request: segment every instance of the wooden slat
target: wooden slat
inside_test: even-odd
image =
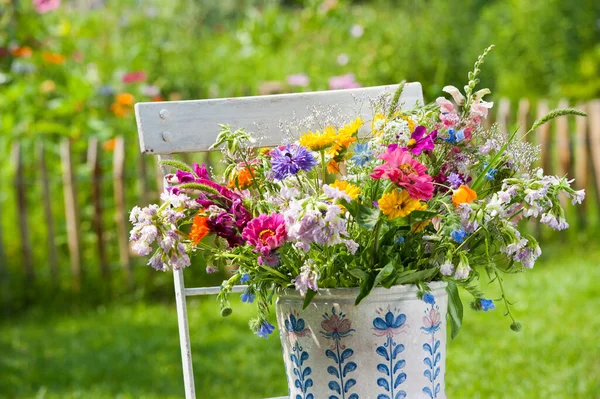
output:
[[[142,152],[154,154],[165,154],[206,151],[214,142],[219,130],[219,124],[230,124],[233,128],[244,127],[251,130],[260,125],[261,141],[256,145],[267,146],[279,145],[284,136],[279,125],[280,121],[290,121],[295,118],[301,119],[313,114],[310,108],[318,104],[320,107],[337,106],[347,119],[362,116],[366,121],[371,121],[372,113],[369,100],[387,92],[392,94],[398,85],[392,85],[345,90],[287,94],[277,95],[189,101],[138,103],[135,107],[141,148]],[[417,83],[407,83],[404,88],[400,101],[405,110],[414,107],[416,103],[423,101],[421,85]],[[362,130],[366,132],[370,128],[370,123],[366,123]]]
[[[517,124],[519,128],[519,137],[522,137],[527,131],[529,127],[529,120],[530,104],[528,99],[524,98],[519,101],[518,105],[517,118]]]
[[[597,191],[598,198],[600,198],[600,100],[596,99],[591,101],[588,105],[589,124],[590,126],[589,132],[590,136],[590,144],[595,175],[595,184]]]
[[[139,205],[142,206],[149,204],[148,179],[148,175],[147,160],[144,154],[138,154],[138,168],[137,181],[138,185]]]
[[[587,132],[588,120],[584,117],[576,117],[575,120],[576,126],[574,148],[574,174],[575,180],[574,185],[576,189],[585,189],[587,190],[589,182],[588,173],[589,159],[588,154],[588,137]],[[587,210],[589,201],[582,201],[584,202],[577,207],[580,221],[580,227],[585,227],[588,225]],[[585,112],[586,110],[585,104],[579,103],[576,108]]]
[[[30,240],[28,213],[28,207],[26,193],[23,159],[21,143],[16,142],[13,146],[13,161],[15,168],[14,186],[16,191],[16,195],[18,222],[18,226],[21,244],[22,262],[23,267],[26,277],[33,280],[35,277],[35,272],[33,266],[33,258]]]
[[[546,123],[536,129],[537,142],[540,144],[541,153],[540,158],[540,165],[546,174],[550,174],[552,169],[551,166],[550,145],[550,124]],[[537,107],[537,111],[536,120],[538,120],[549,112],[549,108],[548,101],[543,99],[538,102]]]
[[[501,98],[499,102],[496,118],[496,121],[502,130],[508,131],[510,124],[510,103],[509,99],[505,98]]]
[[[37,145],[37,149],[39,160],[39,167],[41,174],[42,197],[47,235],[48,259],[51,277],[54,284],[58,283],[59,274],[58,263],[58,258],[55,240],[56,232],[52,210],[52,197],[49,184],[49,176],[47,168],[44,141],[39,141]]]
[[[60,146],[62,169],[63,187],[65,207],[65,212],[67,227],[68,241],[70,256],[72,279],[72,287],[75,292],[79,292],[81,288],[82,269],[81,266],[81,246],[79,230],[79,215],[75,183],[74,172],[71,157],[71,145],[68,138],[62,141]]]
[[[556,147],[558,155],[558,174],[561,176],[565,176],[570,172],[571,166],[571,147],[569,137],[569,120],[567,116],[557,118],[555,121],[556,129]],[[568,108],[570,103],[565,99],[561,99],[558,104],[558,108]]]
[[[125,193],[124,173],[125,157],[125,146],[123,137],[116,137],[113,155],[113,181],[115,205],[115,221],[117,228],[117,239],[119,247],[120,262],[126,272],[128,284],[133,288],[133,272],[129,254],[127,219],[126,216]]]
[[[101,184],[102,180],[102,171],[100,161],[100,156],[99,143],[97,138],[92,135],[88,141],[87,163],[91,181],[91,199],[93,208],[92,225],[96,238],[96,245],[100,275],[106,280],[110,280],[110,270],[104,237],[104,227]]]

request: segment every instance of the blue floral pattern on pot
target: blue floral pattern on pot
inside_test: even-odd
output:
[[[423,361],[427,367],[424,372],[424,376],[428,379],[431,385],[422,388],[422,392],[428,395],[430,399],[434,399],[438,397],[441,387],[440,383],[436,382],[441,373],[441,355],[440,340],[436,338],[435,333],[439,331],[441,326],[441,319],[439,311],[439,307],[436,303],[433,294],[427,293],[423,295],[423,300],[431,306],[425,310],[425,315],[423,319],[423,325],[421,329],[425,335],[430,335],[430,341],[423,344],[423,349],[427,354]]]
[[[305,321],[294,312],[289,314],[284,323],[285,329],[288,335],[288,339],[292,345],[291,350],[290,359],[293,366],[293,373],[295,377],[294,382],[294,386],[300,390],[301,394],[297,394],[295,399],[314,399],[313,394],[308,392],[309,388],[313,386],[313,381],[310,377],[312,371],[311,367],[305,366],[305,362],[309,359],[309,353],[300,346],[299,338],[304,337],[310,330],[305,327]]]
[[[380,393],[376,399],[399,399],[406,398],[407,394],[404,390],[400,389],[402,383],[406,380],[407,376],[402,370],[406,364],[405,360],[399,358],[401,353],[405,350],[404,345],[396,342],[395,336],[404,331],[406,324],[406,315],[395,309],[386,311],[379,309],[376,311],[379,316],[373,320],[373,334],[378,337],[386,337],[385,342],[376,348],[376,353],[383,358],[381,363],[377,364],[377,370],[384,376],[377,379],[377,385],[383,389],[385,393]]]
[[[322,329],[321,334],[327,339],[332,341],[330,348],[326,350],[325,355],[333,361],[335,365],[327,367],[327,372],[334,378],[329,382],[328,386],[332,393],[327,399],[359,399],[359,395],[355,393],[350,393],[351,389],[358,382],[353,378],[349,378],[349,374],[354,372],[357,368],[357,364],[349,359],[354,355],[353,349],[347,347],[343,343],[344,338],[351,336],[355,331],[352,327],[351,321],[345,317],[344,312],[338,311],[333,307],[330,315],[327,311],[322,315],[324,319],[321,324]]]

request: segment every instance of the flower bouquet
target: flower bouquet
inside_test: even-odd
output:
[[[504,293],[502,274],[532,268],[541,251],[536,239],[520,230],[523,220],[535,218],[557,231],[568,227],[559,198],[562,194],[579,204],[584,198],[583,190],[574,192],[567,177],[547,176],[533,166],[540,149],[495,124],[488,128],[482,123],[494,103],[483,101],[489,89],[475,90],[481,65],[491,46],[478,59],[463,92],[449,85],[442,89],[452,98],[438,97],[434,103],[404,110],[399,100],[403,85],[395,92],[372,100],[372,119],[341,120],[331,109],[316,113],[312,120],[280,125],[290,139],[275,148],[260,148],[259,138],[243,129],[223,125],[213,148],[222,148],[226,167],[221,183],[202,165],[188,166],[176,160],[162,161],[177,172],[166,176],[168,186],[161,196],[162,204],[131,210],[133,249],[142,256],[153,253],[148,263],[157,270],[187,267],[194,253],[201,251],[210,272],[222,267],[231,271],[231,277],[223,283],[219,297],[223,316],[232,313],[227,297],[234,285],[247,284],[242,301],[257,302],[258,316],[249,323],[252,330],[264,338],[275,330],[268,320],[269,304],[279,295],[284,309],[277,317],[282,330],[291,389],[305,395],[314,382],[309,370],[326,361],[333,362],[327,372],[335,383],[328,386],[331,392],[352,392],[353,357],[358,355],[345,340],[363,334],[348,314],[369,295],[379,298],[373,307],[366,334],[383,340],[376,353],[384,363],[372,367],[384,376],[372,384],[390,397],[397,397],[407,376],[393,360],[400,356],[398,337],[412,315],[394,300],[408,295],[422,303],[414,315],[414,328],[427,336],[427,360],[430,386],[418,390],[433,398],[439,393],[439,334],[447,309],[453,337],[461,327],[462,306],[457,287],[463,287],[473,296],[472,309],[487,311],[503,303],[514,331],[520,329]],[[486,299],[476,283],[482,270],[499,285],[503,296],[497,300]],[[308,367],[310,355],[302,355],[312,345],[329,347],[324,358]],[[583,113],[561,108],[535,122],[526,135],[557,116]],[[320,319],[311,323],[308,306],[319,307]],[[306,339],[312,334],[326,340],[319,344]],[[303,125],[320,126],[316,129],[304,130]]]

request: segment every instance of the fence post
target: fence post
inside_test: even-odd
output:
[[[558,168],[558,174],[561,176],[567,175],[571,168],[571,150],[569,134],[569,120],[566,115],[556,119],[556,143],[559,163]],[[569,102],[565,99],[561,99],[558,104],[557,108],[569,108]]]
[[[22,261],[26,278],[30,280],[35,280],[35,272],[33,266],[33,260],[28,223],[28,213],[27,198],[25,188],[25,181],[21,143],[15,142],[13,146],[13,160],[15,167],[14,185],[16,192],[17,207],[19,231],[21,243]]]
[[[519,137],[521,137],[527,132],[529,124],[529,120],[530,104],[527,98],[520,99],[518,104],[517,119],[517,123],[519,127]],[[527,140],[531,142],[534,137],[528,137]]]
[[[39,158],[39,166],[41,173],[42,196],[44,204],[44,211],[47,235],[48,255],[49,264],[52,281],[55,286],[58,284],[59,276],[58,259],[55,241],[55,236],[54,217],[53,219],[51,200],[52,198],[50,190],[48,172],[46,162],[46,153],[44,143],[44,141],[39,141],[37,145],[37,150]]]
[[[107,258],[106,248],[104,238],[102,196],[101,184],[102,176],[102,172],[100,164],[99,147],[98,139],[92,135],[88,141],[87,161],[91,179],[91,196],[93,208],[92,224],[96,237],[96,243],[100,273],[105,280],[110,280],[110,270]]]
[[[501,98],[499,102],[496,118],[496,122],[499,124],[500,128],[506,132],[508,132],[509,127],[510,109],[510,103],[509,99],[505,98]]]
[[[587,124],[587,118],[583,117],[576,117],[575,120],[576,125],[574,149],[574,159],[575,163],[574,167],[575,187],[578,189],[587,189],[588,185],[588,157]],[[587,208],[587,201],[585,201],[578,207],[579,211],[579,217],[581,224],[585,227],[587,224],[587,218],[585,217]],[[585,104],[579,103],[576,108],[585,112]]]
[[[115,204],[115,220],[117,228],[117,239],[119,247],[120,262],[125,269],[127,280],[130,287],[133,287],[133,273],[132,266],[130,261],[127,228],[124,179],[125,148],[123,136],[115,138],[115,144],[113,156],[113,180]]]
[[[600,198],[600,99],[589,101],[588,106],[589,123],[590,127],[589,131],[590,133],[590,146],[592,153],[592,157],[595,174],[595,182],[598,198]]]
[[[68,137],[61,142],[60,148],[62,168],[63,189],[64,195],[66,221],[67,225],[68,243],[70,255],[73,291],[77,293],[80,291],[82,274],[81,265],[81,249],[79,231],[79,220],[78,205],[76,195],[75,181],[72,164],[71,155],[71,144]]]
[[[549,153],[550,147],[550,124],[547,123],[535,129],[537,130],[537,141],[540,145],[541,154],[540,155],[540,162],[542,168],[546,174],[551,174],[551,158]],[[538,102],[537,107],[537,112],[536,119],[538,120],[549,112],[548,100],[543,99]]]
[[[145,205],[149,203],[148,192],[148,175],[146,158],[145,154],[140,152],[138,159],[138,185],[139,183],[138,189],[140,200],[140,205]]]

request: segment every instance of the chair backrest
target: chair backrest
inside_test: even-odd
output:
[[[165,159],[176,153],[197,152],[209,151],[219,132],[219,124],[227,124],[235,128],[245,127],[250,132],[255,127],[260,130],[260,146],[275,146],[281,144],[285,136],[280,122],[304,119],[316,112],[314,106],[321,110],[333,106],[347,120],[360,116],[367,122],[363,127],[364,132],[370,129],[372,113],[370,101],[386,93],[393,95],[398,86],[390,85],[344,90],[217,99],[165,102],[139,103],[135,105],[135,109],[141,152]],[[186,302],[186,296],[218,294],[220,287],[185,288],[183,270],[174,270],[174,281],[186,399],[195,399],[195,392]],[[408,83],[404,86],[399,102],[403,109],[411,109],[418,103],[423,103],[422,89],[420,83]],[[232,292],[243,292],[244,286],[235,286]]]

